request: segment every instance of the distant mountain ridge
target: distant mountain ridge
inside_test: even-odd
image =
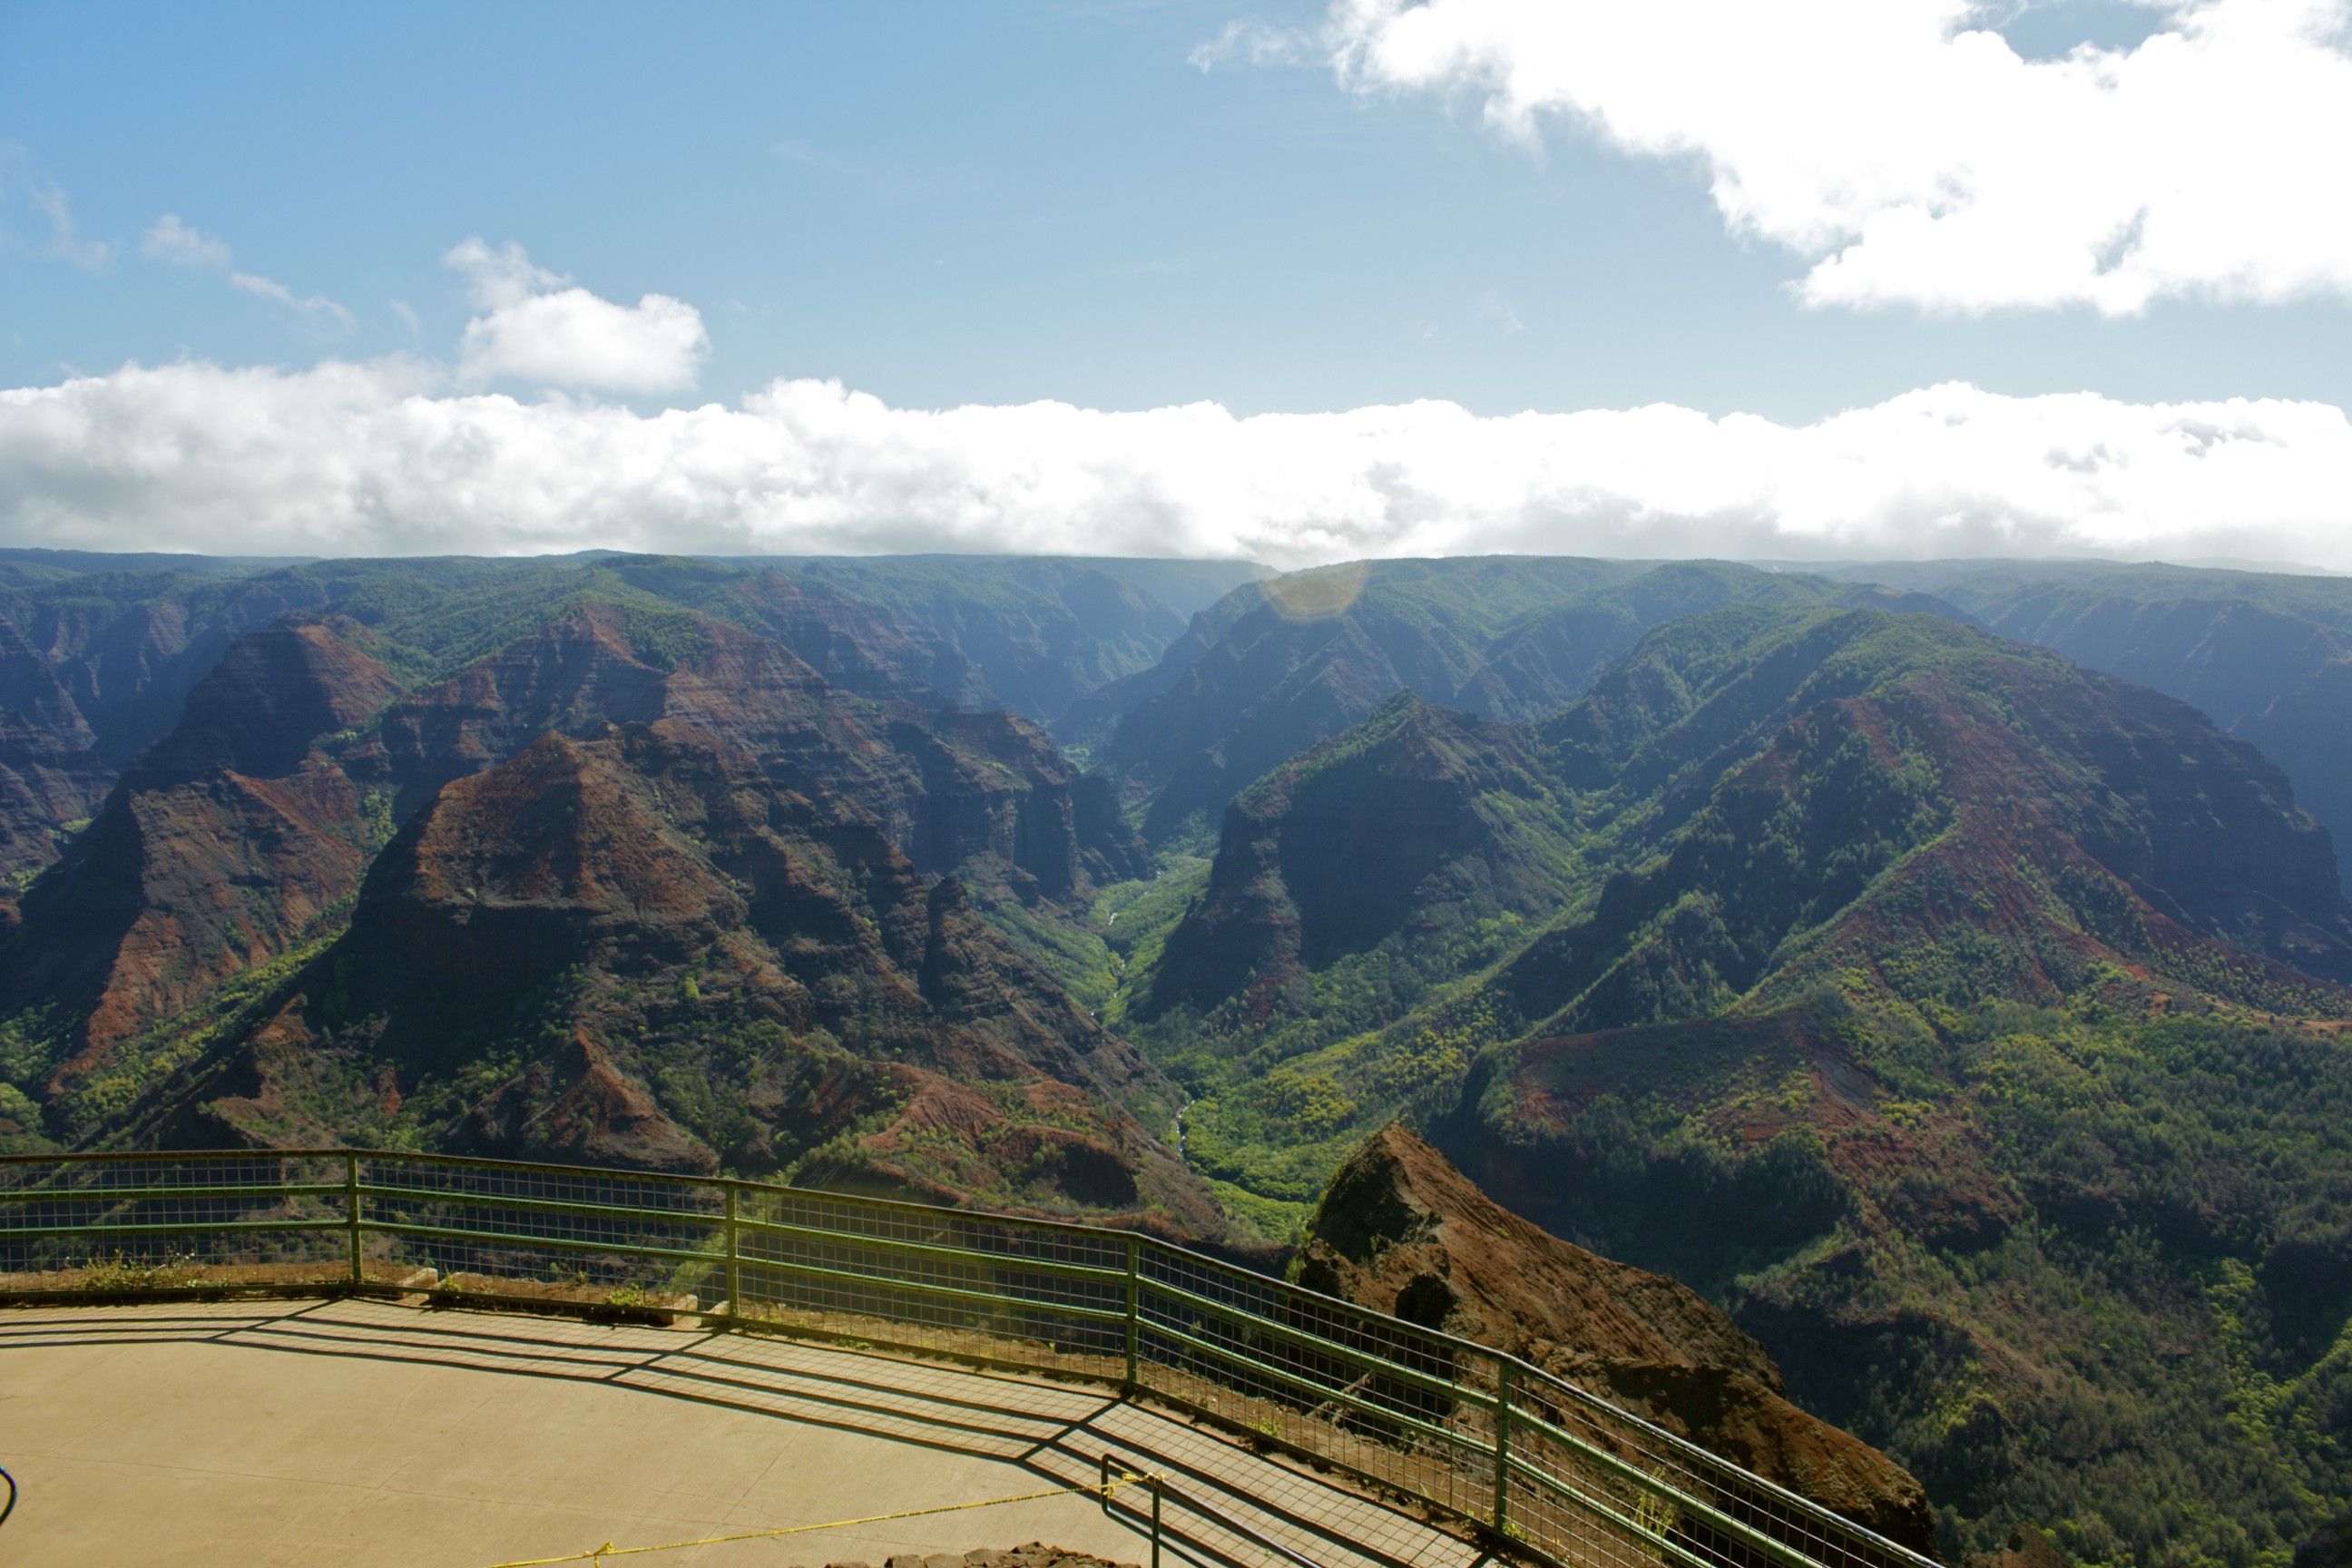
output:
[[[2230,732],[2256,745],[2286,771],[2301,804],[2331,829],[2337,846],[2340,875],[2352,887],[2352,749],[2340,742],[2352,729],[2352,578],[2086,563],[1950,563],[1843,568],[1838,574],[1909,586],[1948,598],[2005,636],[2051,647],[2083,663],[2190,702]]]
[[[1149,803],[1143,830],[1156,843],[1215,813],[1243,786],[1307,745],[1357,723],[1398,690],[1489,717],[1539,718],[1580,696],[1601,668],[1655,624],[1732,603],[1877,605],[1958,617],[1959,613],[1926,595],[1713,563],[1648,563],[1539,558],[1493,559],[1378,562],[1305,573],[1239,589],[1203,616],[1163,657],[1161,668],[1073,707],[1055,728],[1067,741],[1096,738],[1095,761]]]
[[[583,597],[702,616],[782,640],[835,685],[864,696],[1006,708],[1042,722],[1097,685],[1150,665],[1198,602],[1255,574],[1246,563],[927,558],[915,564],[809,559],[782,573],[765,561],[740,564],[601,552],[560,558],[279,562],[0,551],[0,871],[25,879],[58,857],[64,838],[97,808],[130,761],[173,730],[187,695],[239,637],[289,614],[366,627],[365,644],[404,689],[437,680],[510,643],[567,603]],[[871,601],[844,588],[850,582],[890,593]],[[1160,602],[1140,583],[1172,594],[1182,610]]]

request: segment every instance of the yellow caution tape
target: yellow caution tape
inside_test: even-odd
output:
[[[1161,1478],[1129,1472],[1108,1483],[1095,1483],[971,1502],[930,1507],[861,1518],[721,1535],[661,1544],[620,1548],[609,1541],[601,1547],[560,1556],[514,1561],[495,1564],[490,1568],[543,1568],[547,1565],[580,1562],[601,1563],[604,1558],[656,1552],[699,1546],[820,1531],[1083,1493],[1098,1495],[1107,1500],[1122,1487]]]

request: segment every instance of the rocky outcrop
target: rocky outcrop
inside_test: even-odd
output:
[[[1369,1138],[1339,1170],[1309,1223],[1297,1270],[1299,1284],[1505,1351],[1602,1395],[1887,1537],[1928,1553],[1935,1549],[1935,1520],[1921,1485],[1886,1456],[1791,1405],[1771,1357],[1720,1311],[1681,1283],[1599,1257],[1551,1236],[1496,1204],[1428,1144],[1393,1125]]]

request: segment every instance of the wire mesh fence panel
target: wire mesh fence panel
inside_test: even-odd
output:
[[[316,1156],[241,1152],[234,1154],[144,1154],[102,1159],[16,1159],[0,1163],[0,1291],[10,1293],[194,1289],[236,1285],[333,1283],[349,1279],[351,1232],[343,1163]]]
[[[0,1157],[0,1292],[17,1296],[279,1286],[430,1288],[444,1296],[725,1311],[731,1323],[1013,1364],[1139,1388],[1517,1542],[1557,1563],[1615,1568],[1929,1568],[1923,1559],[1572,1384],[1459,1338],[1129,1232],[733,1181],[382,1152],[322,1151]]]
[[[697,1306],[723,1293],[726,1201],[724,1184],[650,1173],[615,1173],[410,1155],[370,1154],[360,1159],[359,1210],[366,1256],[390,1273],[432,1269],[434,1288],[446,1295],[478,1294],[607,1304]]]
[[[739,1317],[773,1321],[832,1333],[1086,1374],[1117,1376],[1124,1359],[1127,1239],[1118,1235],[971,1213],[778,1188],[743,1188],[738,1192]]]
[[[1617,1510],[1671,1544],[1679,1558],[1735,1568],[1916,1568],[1919,1556],[1714,1454],[1635,1417],[1591,1392],[1531,1369],[1513,1384],[1513,1406],[1522,1457],[1555,1479],[1557,1490],[1584,1495]]]
[[[1460,1517],[1483,1522],[1492,1511],[1494,1465],[1491,1444],[1480,1417],[1481,1394],[1465,1380],[1465,1363],[1492,1363],[1484,1349],[1162,1244],[1144,1253],[1139,1303],[1140,1383],[1233,1425],[1424,1500]]]

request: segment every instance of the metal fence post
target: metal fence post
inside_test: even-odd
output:
[[[1139,1239],[1130,1233],[1126,1243],[1125,1319],[1124,1322],[1125,1363],[1124,1384],[1132,1392],[1139,1384]]]
[[[727,1310],[730,1316],[740,1319],[744,1316],[741,1289],[738,1224],[739,1191],[731,1183],[725,1189],[725,1226]]]
[[[359,1153],[354,1151],[345,1153],[346,1173],[345,1188],[350,1280],[352,1287],[359,1288],[363,1282],[361,1234],[361,1199],[359,1179]]]
[[[1495,1452],[1493,1527],[1499,1535],[1508,1530],[1509,1442],[1511,1410],[1511,1362],[1498,1357],[1495,1419]]]

